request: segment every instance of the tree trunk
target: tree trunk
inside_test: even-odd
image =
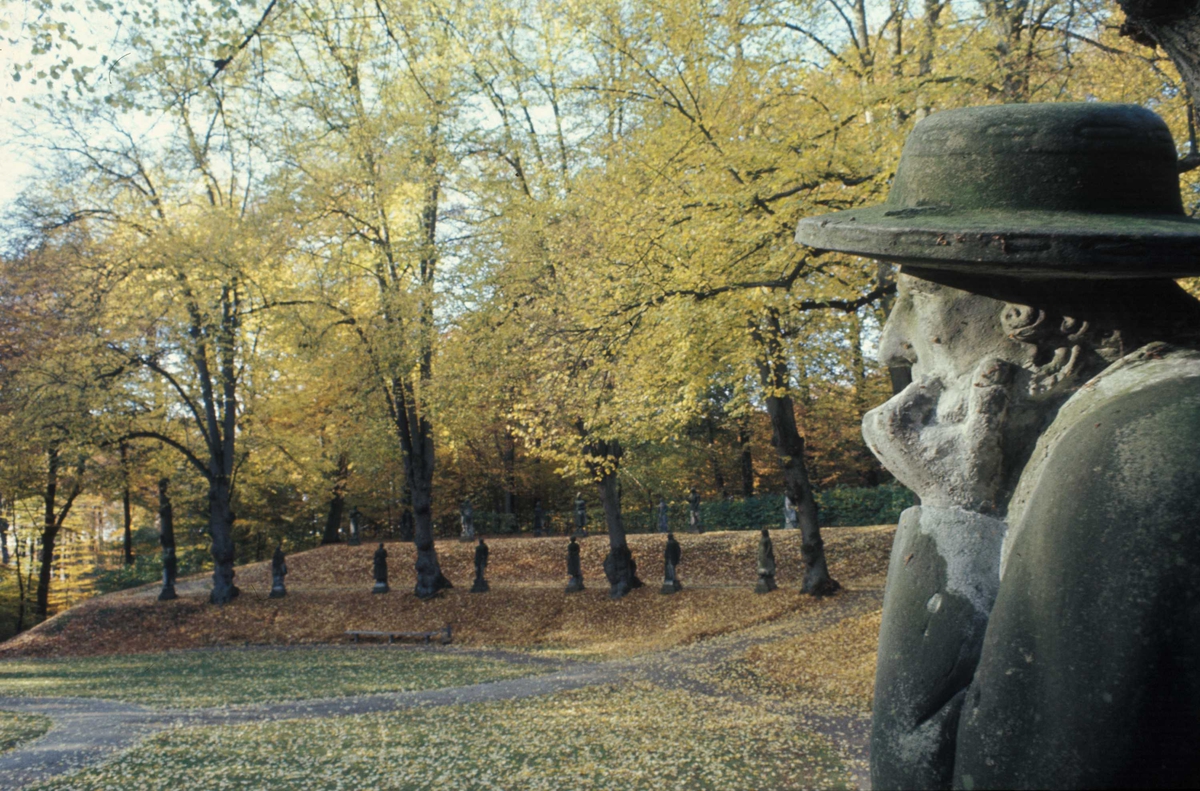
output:
[[[123,477],[123,490],[122,494],[123,512],[123,534],[124,566],[132,565],[134,561],[132,549],[132,524],[131,495],[129,481],[128,458],[128,445],[124,442],[120,442],[120,454]]]
[[[741,424],[738,428],[738,433],[737,437],[740,448],[739,468],[741,479],[742,497],[747,498],[754,496],[754,474],[752,454],[750,444],[751,436],[747,425]]]
[[[515,439],[511,431],[506,430],[504,438],[504,445],[502,457],[503,469],[503,512],[507,517],[515,513]]]
[[[35,605],[35,615],[39,622],[45,620],[48,614],[48,601],[52,578],[52,565],[57,537],[68,514],[81,489],[82,461],[77,469],[76,479],[69,494],[61,507],[56,507],[57,494],[59,483],[60,459],[58,446],[52,444],[47,452],[47,465],[46,488],[44,494],[44,516],[41,545],[39,574]]]
[[[342,452],[338,457],[334,484],[321,545],[335,544],[340,542],[340,526],[344,509],[344,493],[348,472],[348,457]]]
[[[772,311],[767,316],[767,330],[755,327],[752,332],[761,349],[759,368],[761,382],[767,394],[766,403],[773,430],[772,442],[780,455],[786,494],[796,508],[802,537],[802,560],[804,567],[802,591],[815,596],[831,594],[841,587],[829,574],[819,527],[817,508],[804,460],[805,443],[796,424],[793,401],[788,390],[789,378],[788,365],[783,355],[782,340],[783,335],[778,314]]]
[[[1200,96],[1200,0],[1118,0],[1118,4],[1126,14],[1127,19],[1121,30],[1122,34],[1129,36],[1140,43],[1149,45],[1156,44],[1162,48],[1175,65],[1186,85],[1191,97]]]
[[[630,591],[643,585],[636,573],[636,563],[628,547],[621,511],[619,479],[617,469],[623,450],[618,441],[602,441],[590,443],[585,450],[586,455],[596,460],[589,462],[589,466],[599,478],[598,490],[605,517],[610,545],[610,551],[604,563],[605,572],[610,584],[610,596],[615,599],[620,598]]]
[[[234,576],[235,549],[232,534],[232,527],[234,519],[231,508],[231,487],[228,477],[220,476],[210,480],[209,491],[210,509],[209,522],[211,542],[211,552],[214,560],[213,585],[209,601],[214,604],[224,604],[229,602],[241,592],[233,582]]]

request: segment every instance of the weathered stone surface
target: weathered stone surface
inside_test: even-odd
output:
[[[692,488],[687,499],[689,504],[689,532],[694,533],[702,533],[703,529],[700,511],[700,497],[698,491],[694,488]]]
[[[768,530],[763,529],[761,533],[760,542],[757,554],[757,567],[758,581],[755,588],[755,593],[763,594],[771,592],[777,589],[775,578],[776,570],[776,563],[773,548],[773,544]]]
[[[473,511],[473,507],[470,500],[468,499],[463,501],[461,508],[461,531],[460,540],[465,541],[471,541],[475,539],[475,531]]]
[[[817,249],[842,251],[922,267],[1031,278],[1070,277],[1179,277],[1200,274],[1200,223],[1183,214],[1175,165],[1177,153],[1166,124],[1155,114],[1136,105],[1083,103],[1010,105],[966,108],[935,113],[918,123],[908,139],[886,203],[877,206],[806,218],[797,222],[796,241]]]
[[[999,584],[1000,549],[1006,526],[1002,521],[958,508],[926,506],[907,509],[900,518],[890,560],[877,662],[871,748],[872,778],[876,787],[918,789],[947,787],[951,781],[957,724],[964,693],[978,661],[988,615]]]
[[[350,516],[350,531],[347,543],[350,546],[361,546],[363,517],[357,507],[353,507]]]
[[[580,547],[576,540],[575,536],[571,536],[568,546],[567,567],[569,578],[566,592],[570,593],[584,590],[584,585],[581,564]]]

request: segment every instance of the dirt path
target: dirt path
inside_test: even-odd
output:
[[[849,591],[838,595],[838,606],[825,609],[819,617],[767,624],[682,647],[628,659],[591,663],[570,663],[511,651],[432,647],[396,648],[402,650],[446,652],[558,668],[552,672],[527,677],[452,688],[191,710],[166,710],[93,698],[48,698],[0,697],[0,709],[48,715],[55,724],[44,736],[0,756],[0,788],[22,788],[102,761],[168,728],[240,724],[302,718],[327,718],[419,708],[467,704],[532,697],[601,684],[625,683],[640,680],[701,695],[734,698],[753,705],[767,705],[752,696],[728,691],[704,679],[722,663],[734,659],[751,646],[814,632],[881,606],[881,593],[875,590]],[[858,787],[867,789],[866,756],[868,725],[866,717],[831,716],[772,700],[770,705],[796,720],[797,727],[817,732],[834,742]]]

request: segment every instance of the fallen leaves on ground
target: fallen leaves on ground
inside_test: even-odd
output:
[[[426,789],[586,789],[590,791],[673,788],[742,791],[753,789],[846,788],[850,781],[828,740],[797,728],[790,718],[758,707],[639,684],[614,687],[607,685],[523,700],[340,718],[179,730],[162,734],[111,762],[43,785],[39,789],[214,789]]]
[[[429,631],[452,624],[457,645],[519,647],[599,658],[620,656],[663,649],[819,608],[820,601],[800,593],[800,532],[773,531],[781,589],[764,597],[753,594],[757,532],[722,532],[676,535],[684,550],[679,576],[686,588],[673,596],[660,595],[663,535],[630,535],[629,542],[646,586],[615,602],[609,600],[601,568],[609,544],[603,535],[582,539],[586,592],[565,594],[566,538],[490,538],[489,594],[470,594],[474,544],[452,540],[437,543],[443,570],[458,586],[435,600],[423,603],[410,594],[415,554],[411,543],[388,543],[391,594],[371,594],[373,546],[328,546],[289,556],[288,597],[268,600],[269,563],[238,567],[236,581],[244,593],[223,608],[208,605],[206,592],[197,591],[170,602],[155,601],[156,586],[99,597],[81,604],[0,646],[0,658],[126,654],[212,646],[254,644],[288,645],[341,642],[347,629]],[[894,527],[826,529],[825,540],[832,575],[848,588],[882,586]]]

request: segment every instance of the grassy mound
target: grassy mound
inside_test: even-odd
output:
[[[420,602],[411,593],[415,552],[410,544],[388,543],[391,594],[371,595],[373,545],[324,547],[289,556],[288,597],[269,600],[270,570],[268,562],[238,567],[236,581],[243,594],[226,607],[209,606],[205,579],[182,581],[178,601],[156,602],[157,586],[102,596],[79,605],[0,646],[0,657],[82,656],[149,652],[220,645],[268,644],[288,645],[341,642],[347,629],[431,630],[452,624],[456,644],[510,646],[606,657],[658,650],[822,607],[822,602],[799,593],[800,537],[797,531],[773,532],[781,590],[766,596],[754,595],[756,532],[720,532],[677,536],[684,551],[679,575],[686,589],[675,596],[660,596],[663,536],[634,534],[628,540],[646,586],[617,602],[609,601],[601,567],[608,545],[605,536],[584,538],[581,552],[587,591],[565,595],[566,538],[490,538],[489,594],[468,594],[473,572],[473,544],[439,541],[438,552],[444,571],[457,587],[432,602]],[[894,528],[886,526],[826,530],[826,546],[832,575],[847,587],[881,588]]]

